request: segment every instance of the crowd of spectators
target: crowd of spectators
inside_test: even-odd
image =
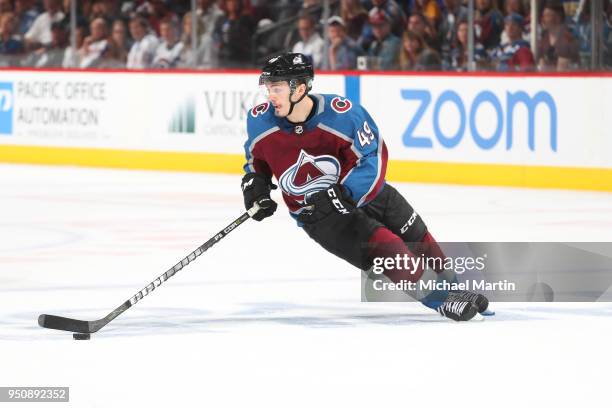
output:
[[[468,68],[468,35],[471,28],[474,36],[474,62],[477,69],[505,71],[558,71],[589,68],[591,49],[591,0],[537,0],[539,13],[536,33],[531,32],[530,0],[475,0],[474,26],[468,27],[467,0],[331,0],[326,11],[321,0],[196,0],[196,14],[192,15],[190,0],[77,0],[76,32],[70,33],[71,0],[0,0],[0,66],[28,66],[35,67],[159,69],[172,68],[229,68],[257,66],[263,58],[273,53],[291,50],[310,56],[316,68],[331,70],[369,69],[379,70],[449,70],[462,71]],[[602,0],[601,16],[603,65],[609,69],[612,65],[612,0]],[[536,36],[537,51],[531,49],[531,36]]]

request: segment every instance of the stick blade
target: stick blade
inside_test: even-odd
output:
[[[72,319],[53,315],[41,314],[38,319],[38,323],[40,327],[46,328],[73,332],[84,333],[91,333],[89,322],[87,321]]]

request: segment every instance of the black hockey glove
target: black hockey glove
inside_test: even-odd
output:
[[[256,202],[261,209],[251,217],[255,220],[258,221],[273,215],[277,208],[277,203],[270,198],[271,189],[276,189],[276,186],[271,182],[270,178],[257,173],[247,173],[242,179],[242,187],[245,206],[248,211]]]
[[[355,204],[346,188],[341,185],[335,184],[324,190],[315,193],[307,197],[305,209],[298,216],[298,220],[306,224],[311,224],[316,223],[331,216],[342,216],[350,214],[356,208]]]

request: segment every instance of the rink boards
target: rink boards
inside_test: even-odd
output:
[[[525,76],[391,73],[383,75],[346,73],[316,75],[314,92],[345,95],[366,107],[376,121],[390,152],[388,180],[598,190],[612,191],[612,75],[539,75]],[[241,173],[243,146],[246,137],[245,123],[251,107],[264,100],[257,86],[257,72],[188,72],[56,71],[0,70],[0,162],[62,164],[122,168]]]

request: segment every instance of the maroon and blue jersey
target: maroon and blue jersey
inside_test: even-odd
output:
[[[365,205],[377,196],[384,185],[388,153],[374,121],[364,108],[343,97],[335,95],[311,94],[314,105],[314,115],[304,123],[296,124],[275,116],[273,107],[269,102],[258,105],[250,110],[247,121],[248,140],[245,144],[246,163],[244,168],[247,173],[253,172],[275,177],[282,192],[285,203],[293,214],[298,214],[303,206],[305,196],[324,189],[333,184],[341,184],[346,187],[359,207]]]

